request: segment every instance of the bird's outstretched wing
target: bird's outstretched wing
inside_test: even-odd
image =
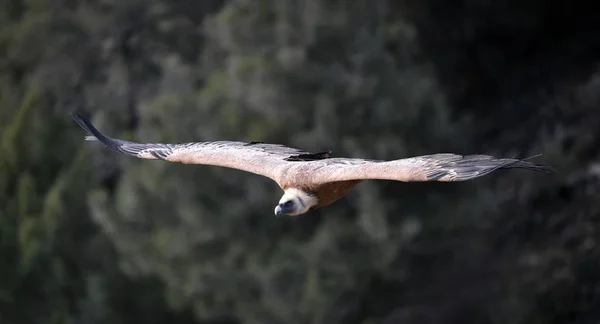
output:
[[[311,177],[319,183],[325,183],[343,181],[376,179],[409,182],[436,181],[448,182],[465,181],[480,177],[499,169],[517,168],[543,172],[553,171],[550,167],[518,159],[506,158],[497,158],[487,155],[462,155],[443,153],[388,161],[379,161],[356,159],[342,159],[334,158],[306,163],[313,169]]]
[[[215,141],[211,142],[194,142],[177,144],[155,143],[139,143],[112,138],[105,135],[93,126],[90,121],[78,114],[73,114],[72,119],[92,136],[86,136],[85,140],[96,140],[101,142],[109,148],[128,155],[144,159],[157,159],[188,164],[199,164],[226,167],[245,171],[268,177],[279,183],[279,179],[286,168],[286,164],[302,161],[311,161],[329,158],[329,152],[312,153],[276,144],[268,144],[256,142]]]

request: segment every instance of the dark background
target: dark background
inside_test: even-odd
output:
[[[582,2],[537,1],[409,0],[304,1],[296,0],[224,1],[0,0],[0,324],[190,323],[379,323],[584,324],[600,322],[600,25],[596,10]],[[465,183],[433,183],[365,182],[331,207],[295,218],[275,218],[271,213],[282,192],[268,179],[235,170],[138,160],[119,155],[96,143],[83,142],[84,133],[68,116],[75,110],[86,112],[98,127],[111,136],[147,142],[180,142],[220,139],[275,142],[314,151],[333,150],[335,156],[389,159],[441,152],[525,157],[542,153],[536,160],[558,169],[551,176],[522,171],[502,171]]]

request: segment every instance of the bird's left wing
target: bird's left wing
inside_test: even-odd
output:
[[[497,158],[487,155],[462,155],[443,153],[388,161],[336,158],[332,158],[321,161],[306,162],[306,167],[311,167],[310,177],[314,184],[343,181],[376,179],[383,180],[391,180],[407,182],[435,181],[450,182],[471,180],[488,174],[498,169],[517,168],[545,172],[553,171],[550,167],[518,159],[504,158]]]
[[[137,143],[108,137],[95,128],[88,120],[77,114],[73,114],[72,119],[92,136],[86,136],[86,140],[97,140],[113,150],[142,159],[157,159],[188,164],[198,164],[218,166],[241,170],[268,177],[279,183],[283,172],[287,169],[287,165],[296,161],[311,161],[328,158],[329,152],[311,153],[281,145],[250,142],[250,143],[230,141],[194,142],[177,144],[155,143]]]

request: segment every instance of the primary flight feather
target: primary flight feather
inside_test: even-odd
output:
[[[388,161],[353,158],[333,158],[329,156],[330,152],[312,153],[276,144],[269,144],[254,142],[219,141],[207,142],[195,142],[176,144],[152,143],[139,143],[112,138],[105,135],[95,128],[89,121],[77,113],[71,116],[76,123],[90,134],[85,140],[97,140],[113,150],[132,156],[144,159],[155,159],[188,164],[198,164],[219,166],[242,170],[267,177],[273,180],[284,190],[284,194],[275,208],[275,214],[295,216],[330,204],[347,194],[347,192],[363,180],[391,180],[407,182],[432,181],[452,182],[469,180],[483,176],[499,169],[518,168],[546,172],[551,171],[550,167],[518,159],[504,158],[497,158],[487,155],[460,155],[447,153],[419,156]]]

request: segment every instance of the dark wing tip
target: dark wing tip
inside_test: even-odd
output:
[[[551,166],[529,162],[524,159],[501,159],[486,155],[476,155],[458,156],[457,154],[456,158],[438,161],[436,167],[427,173],[427,181],[463,181],[481,177],[499,169],[503,169],[516,168],[545,173],[556,172]]]
[[[73,113],[72,116],[73,120],[82,128],[94,136],[86,136],[84,140],[97,140],[101,142],[109,148],[115,151],[140,158],[151,159],[166,159],[169,155],[173,153],[172,148],[167,144],[146,144],[138,143],[112,138],[105,135],[95,128],[89,120],[77,113]]]
[[[91,124],[88,120],[79,113],[77,112],[75,112],[71,114],[72,119],[76,122],[75,123],[88,132],[88,133],[93,134],[93,133],[90,128]]]
[[[89,133],[94,136],[86,136],[84,140],[97,140],[101,142],[108,147],[114,150],[125,153],[121,148],[125,142],[120,140],[114,139],[107,136],[102,133],[97,129],[94,126],[88,119],[76,112],[71,115],[73,120],[83,129]]]
[[[522,160],[516,160],[518,161],[512,164],[511,164],[504,167],[502,168],[518,168],[525,169],[538,172],[547,173],[552,173],[557,171],[553,168],[547,165],[533,163]]]
[[[548,173],[552,173],[557,171],[556,169],[548,165],[529,162],[527,161],[529,160],[543,155],[541,153],[539,154],[518,160],[517,160],[519,164],[523,165],[524,166],[520,168],[523,168],[539,172]]]

